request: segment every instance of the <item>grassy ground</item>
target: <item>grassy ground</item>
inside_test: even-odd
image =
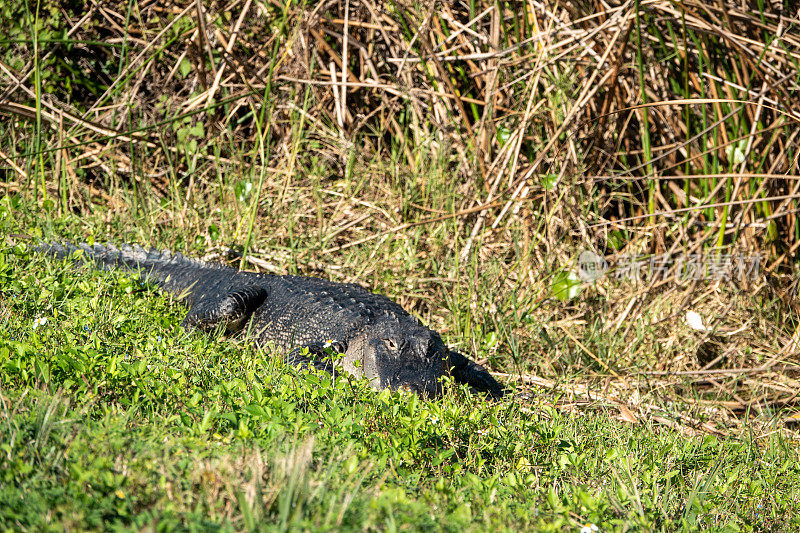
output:
[[[100,528],[116,524],[139,528],[308,529],[501,529],[578,527],[592,522],[602,529],[700,527],[755,529],[795,527],[799,482],[797,448],[779,432],[744,431],[728,438],[690,437],[646,420],[636,425],[620,421],[613,406],[599,404],[567,413],[553,408],[553,398],[545,393],[532,402],[511,399],[492,404],[457,390],[437,402],[421,402],[414,396],[378,394],[358,384],[283,368],[270,357],[239,342],[184,333],[178,326],[182,308],[129,276],[80,270],[17,249],[2,254],[3,327],[0,354],[3,372],[0,507],[5,528]],[[16,211],[3,209],[4,228]]]
[[[788,530],[799,526],[798,456],[798,238],[797,75],[800,58],[796,14],[770,3],[745,12],[733,4],[630,2],[614,5],[567,2],[474,2],[452,5],[344,0],[312,6],[299,2],[200,2],[181,7],[125,0],[93,3],[0,3],[0,131],[0,529],[449,530]],[[392,297],[460,350],[490,368],[514,393],[495,403],[454,387],[436,401],[369,390],[361,383],[290,369],[241,338],[215,338],[181,330],[182,305],[127,273],[98,272],[31,253],[38,239],[139,243],[266,272],[313,275],[360,284]],[[675,262],[656,275],[614,277],[627,258],[653,265],[665,255],[716,261],[739,254],[761,258],[760,269],[745,278],[684,277]],[[609,274],[589,283],[576,279],[579,256],[586,249],[609,261]]]
[[[50,215],[15,197],[4,197],[0,209],[2,233],[21,243],[0,254],[1,334],[0,459],[2,523],[8,528],[105,528],[115,524],[137,528],[324,529],[343,527],[355,529],[576,529],[594,524],[605,530],[634,528],[665,530],[700,527],[750,529],[794,527],[800,492],[796,443],[768,412],[721,432],[718,418],[669,398],[634,415],[631,410],[661,397],[652,393],[629,409],[598,383],[581,395],[574,382],[588,383],[585,372],[564,372],[566,389],[550,384],[532,389],[533,399],[508,399],[494,404],[454,389],[443,399],[426,403],[412,396],[373,392],[358,382],[338,381],[288,368],[241,339],[212,338],[180,329],[181,305],[127,274],[98,272],[32,254],[19,234],[81,238],[89,228],[123,236],[146,230],[149,220],[124,226],[106,215],[84,217]],[[482,353],[492,348],[479,309],[460,305],[457,292],[443,291],[426,318],[443,329],[452,342],[472,338]],[[396,272],[373,272],[375,286],[392,294],[414,294],[408,278],[430,270],[395,258]],[[484,301],[502,302],[502,290],[474,287]],[[171,244],[202,247],[181,231],[170,235]],[[494,349],[512,369],[513,353]],[[543,363],[526,354],[527,367],[541,369]]]

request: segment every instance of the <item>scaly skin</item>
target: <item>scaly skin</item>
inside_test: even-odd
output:
[[[245,328],[254,333],[256,344],[266,347],[272,346],[286,353],[288,363],[314,366],[335,373],[330,361],[324,361],[324,346],[331,345],[342,354],[343,369],[356,377],[365,376],[374,388],[406,389],[433,397],[441,392],[440,378],[451,374],[455,381],[495,396],[503,395],[502,388],[484,368],[445,346],[438,333],[424,326],[399,305],[384,296],[372,293],[358,285],[339,283],[314,277],[269,275],[233,269],[188,258],[182,255],[134,246],[47,243],[39,246],[38,250],[61,258],[70,257],[77,249],[103,269],[123,269],[141,272],[147,280],[184,299],[190,310],[183,322],[184,328],[210,330],[222,325],[231,333]]]

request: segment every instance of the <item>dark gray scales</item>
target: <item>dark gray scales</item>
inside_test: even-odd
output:
[[[330,346],[343,355],[341,362],[345,371],[357,377],[366,377],[374,388],[406,389],[433,397],[441,392],[440,378],[450,374],[457,383],[465,383],[475,390],[498,396],[502,395],[502,388],[484,368],[457,352],[448,349],[436,332],[426,327],[389,298],[370,292],[359,285],[339,283],[314,277],[270,275],[244,271],[191,259],[182,255],[134,246],[54,244],[42,244],[38,250],[63,258],[78,250],[102,268],[140,271],[147,280],[184,299],[190,310],[181,324],[188,329],[212,330],[221,327],[232,333],[247,328],[261,347],[273,346],[284,352],[288,363],[313,366],[334,373],[333,365],[324,358],[326,347]]]

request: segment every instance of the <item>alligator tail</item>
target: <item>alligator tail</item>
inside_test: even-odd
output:
[[[76,251],[82,251],[83,257],[92,261],[100,268],[106,270],[124,270],[140,272],[146,280],[173,294],[187,299],[189,304],[196,302],[213,293],[223,293],[243,281],[238,279],[246,275],[228,266],[207,263],[189,258],[181,254],[158,250],[153,248],[147,249],[137,245],[121,245],[103,244],[43,243],[35,248],[39,251],[62,259],[73,257]]]

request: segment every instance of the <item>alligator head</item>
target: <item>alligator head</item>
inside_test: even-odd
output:
[[[374,388],[380,390],[388,388],[415,392],[427,397],[437,396],[441,391],[441,378],[449,373],[450,366],[449,351],[437,333],[419,324],[411,324],[389,318],[371,325],[364,333],[358,336],[349,344],[343,361],[345,370],[358,377],[366,377]]]

